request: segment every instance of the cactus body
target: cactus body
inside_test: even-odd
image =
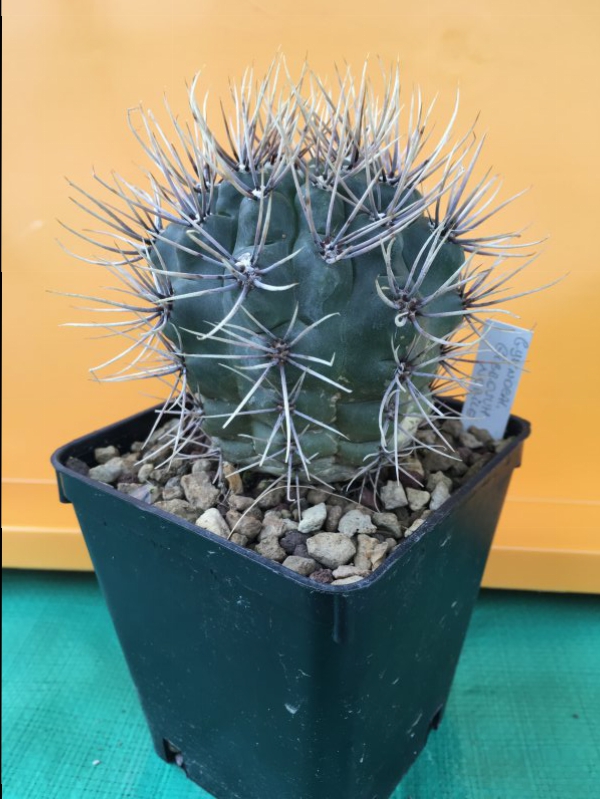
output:
[[[431,343],[409,319],[397,320],[398,311],[382,302],[375,285],[386,285],[386,261],[380,248],[329,264],[316,249],[299,201],[296,183],[290,176],[269,195],[270,219],[265,244],[253,268],[262,269],[283,262],[263,277],[266,286],[289,287],[277,292],[251,285],[232,321],[212,333],[240,298],[247,284],[242,279],[227,291],[190,296],[211,286],[197,276],[219,273],[223,277],[229,272],[207,261],[198,242],[204,240],[198,228],[172,223],[156,246],[153,262],[182,277],[172,277],[174,298],[165,333],[182,354],[191,391],[200,399],[206,416],[204,429],[229,462],[246,466],[261,460],[269,443],[263,463],[264,472],[285,474],[288,449],[300,446],[313,474],[327,481],[349,479],[382,444],[379,419],[382,397],[402,364],[431,357]],[[210,235],[243,271],[254,258],[258,217],[267,207],[253,196],[245,197],[225,183],[215,188],[214,213],[204,221]],[[429,222],[422,216],[388,241],[388,258],[399,285],[403,287],[422,250],[435,247]],[[432,292],[455,274],[465,257],[459,246],[448,242],[441,244],[416,299]],[[310,187],[311,204],[316,231],[324,231],[332,193],[323,188]],[[397,434],[405,444],[423,415],[410,395],[403,402],[403,423]],[[423,328],[441,339],[460,324],[460,315],[422,320]],[[463,306],[457,289],[444,293],[435,307],[452,313]],[[353,206],[335,196],[331,212],[337,226],[348,219]],[[373,221],[365,213],[349,228],[354,233]],[[287,401],[293,428],[289,431],[284,414]],[[431,379],[424,378],[419,388],[427,395]],[[211,281],[223,288],[223,279]]]
[[[142,114],[145,136],[135,132],[155,167],[149,190],[135,188],[117,177],[113,185],[101,183],[126,204],[120,216],[112,202],[102,202],[83,192],[95,217],[106,221],[115,240],[103,245],[114,259],[102,262],[126,282],[131,300],[98,300],[116,312],[134,313],[136,322],[124,331],[130,343],[121,357],[135,356],[113,379],[176,375],[176,384],[164,408],[181,416],[172,444],[176,452],[201,443],[241,470],[251,468],[292,480],[300,474],[329,483],[372,474],[391,464],[399,475],[402,456],[421,444],[417,429],[449,415],[437,391],[464,390],[469,378],[462,365],[476,342],[485,313],[493,313],[511,274],[499,271],[507,257],[518,252],[514,234],[477,236],[476,228],[507,203],[490,210],[496,179],[487,176],[472,188],[467,185],[482,146],[468,135],[451,148],[448,143],[454,118],[425,157],[427,114],[418,100],[411,104],[407,130],[399,134],[400,107],[398,74],[391,75],[380,103],[364,75],[358,88],[349,73],[341,82],[337,99],[312,77],[308,100],[301,80],[282,93],[277,86],[279,68],[276,63],[258,87],[246,76],[234,96],[237,118],[225,122],[230,147],[218,144],[192,94],[193,130],[172,119],[176,141],[171,141],[149,114]],[[473,259],[493,255],[492,266],[480,267]]]

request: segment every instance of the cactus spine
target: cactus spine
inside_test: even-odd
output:
[[[111,184],[98,179],[113,198],[101,201],[82,191],[85,209],[108,225],[108,238],[93,241],[111,254],[101,260],[125,286],[125,299],[99,299],[100,307],[134,317],[112,325],[128,339],[125,351],[107,364],[126,363],[106,380],[175,376],[163,412],[177,415],[168,445],[177,453],[209,449],[240,470],[252,469],[286,479],[289,486],[298,478],[324,482],[375,479],[386,466],[400,473],[404,456],[422,445],[417,430],[426,425],[435,431],[440,446],[446,443],[435,422],[455,415],[443,398],[468,384],[463,362],[470,357],[486,316],[497,311],[509,278],[523,267],[505,269],[509,257],[523,252],[515,234],[479,235],[476,228],[508,203],[492,206],[498,187],[495,176],[468,185],[482,146],[471,131],[454,145],[450,141],[457,111],[435,142],[428,125],[432,108],[425,109],[418,93],[401,114],[399,71],[393,69],[378,100],[364,70],[358,83],[348,71],[331,93],[307,67],[294,83],[278,58],[260,83],[249,72],[233,91],[234,118],[224,117],[227,145],[218,142],[191,90],[192,124],[183,126],[171,115],[172,131],[168,136],[149,113],[137,111],[141,126],[131,126],[154,166],[144,190],[116,177]]]

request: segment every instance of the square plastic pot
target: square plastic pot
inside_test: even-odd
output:
[[[74,505],[99,581],[142,704],[158,755],[183,767],[190,778],[219,799],[387,799],[440,722],[512,471],[519,465],[529,423],[512,416],[506,433],[515,438],[408,538],[404,539],[382,566],[368,578],[356,584],[334,586],[317,584],[203,529],[70,470],[65,464],[71,455],[92,464],[94,447],[114,444],[122,448],[145,437],[153,421],[154,408],[64,446],[53,455],[62,500]]]

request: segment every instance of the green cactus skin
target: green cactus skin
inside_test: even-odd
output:
[[[134,315],[135,322],[123,331],[129,342],[124,352],[108,364],[131,358],[111,379],[175,376],[176,382],[164,409],[181,417],[172,442],[175,453],[200,444],[238,468],[287,477],[288,485],[300,475],[329,484],[378,474],[385,465],[402,471],[402,457],[421,445],[417,429],[452,415],[439,397],[469,384],[462,365],[476,343],[485,314],[494,313],[509,278],[522,268],[500,272],[505,259],[518,253],[515,234],[477,236],[476,228],[509,202],[490,209],[497,179],[488,177],[467,189],[481,146],[468,134],[452,148],[447,147],[454,117],[428,156],[420,153],[429,137],[420,98],[411,107],[407,132],[399,135],[399,74],[392,73],[380,102],[364,75],[358,88],[348,72],[335,99],[312,75],[310,99],[304,99],[302,79],[282,93],[277,83],[281,62],[276,62],[257,88],[247,75],[234,93],[236,119],[226,122],[229,149],[218,144],[192,94],[193,131],[171,118],[176,136],[173,144],[149,114],[141,113],[146,137],[133,130],[156,168],[149,190],[135,188],[116,176],[113,185],[100,181],[113,195],[109,202],[100,201],[78,188],[91,206],[81,206],[109,225],[109,244],[81,236],[111,252],[111,261],[99,260],[125,283],[132,300],[100,299],[101,308]],[[493,266],[477,267],[474,257],[493,256]],[[114,196],[125,206],[117,211]]]
[[[284,410],[286,389],[293,431],[282,422],[270,443],[262,468],[266,473],[285,474],[288,443],[295,450],[298,437],[312,474],[328,482],[349,479],[363,466],[366,457],[378,451],[381,441],[379,414],[383,395],[399,368],[392,354],[396,348],[400,361],[409,362],[411,353],[431,352],[428,340],[408,318],[402,326],[396,325],[397,310],[383,303],[375,287],[386,283],[386,264],[381,248],[330,264],[316,250],[291,175],[270,194],[270,224],[257,266],[264,268],[283,261],[263,278],[269,286],[292,286],[277,292],[251,288],[231,322],[212,335],[212,331],[231,310],[244,288],[244,282],[227,291],[174,300],[165,334],[181,350],[190,389],[199,398],[206,415],[204,430],[228,461],[245,467],[261,460],[272,433]],[[256,197],[245,197],[225,184],[215,187],[214,212],[203,223],[214,240],[239,263],[253,255],[259,213],[266,208]],[[173,223],[166,228],[163,239],[156,244],[152,262],[179,276],[171,279],[174,298],[212,287],[194,277],[220,271],[204,257],[199,229]],[[423,215],[388,242],[393,275],[403,287],[422,247],[433,247],[431,226]],[[416,298],[425,297],[454,275],[465,259],[458,244],[442,243]],[[315,187],[310,190],[313,218],[317,231],[325,230],[331,192]],[[442,339],[461,323],[460,315],[422,319],[423,329]],[[436,304],[436,310],[454,312],[463,308],[459,290],[451,289]],[[338,224],[347,219],[353,208],[337,196],[333,204],[333,218]],[[413,399],[404,404],[403,416],[421,422],[422,415]],[[372,221],[363,214],[351,228],[352,233]],[[430,379],[421,379],[420,390],[428,396]],[[266,371],[266,376],[248,400],[242,402]],[[323,375],[330,382],[320,379],[299,366]],[[291,348],[286,347],[306,330],[306,334]],[[262,350],[253,350],[251,344],[259,344]],[[322,362],[305,360],[307,355]],[[405,432],[402,443],[410,440]]]

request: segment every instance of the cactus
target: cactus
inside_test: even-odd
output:
[[[233,91],[235,118],[224,117],[227,146],[218,141],[196,99],[196,80],[190,93],[193,122],[184,126],[169,112],[173,131],[168,136],[151,114],[138,109],[141,130],[131,115],[131,127],[154,166],[144,190],[116,176],[112,183],[96,178],[113,197],[102,201],[77,188],[87,201],[78,203],[109,227],[104,237],[78,234],[111,253],[100,260],[125,286],[126,295],[98,299],[102,311],[115,311],[120,321],[100,324],[127,337],[126,350],[97,369],[124,363],[108,380],[174,377],[162,414],[176,415],[168,443],[170,453],[215,453],[239,471],[256,470],[292,484],[300,479],[325,483],[377,479],[383,467],[399,476],[405,456],[423,445],[419,431],[424,426],[434,431],[439,447],[446,444],[439,422],[456,414],[445,398],[468,385],[467,366],[487,315],[500,312],[509,279],[524,266],[506,268],[510,257],[525,253],[517,234],[479,235],[476,229],[510,201],[492,206],[500,184],[489,175],[469,186],[483,144],[471,130],[455,144],[450,143],[458,106],[440,137],[434,141],[428,125],[432,107],[425,109],[418,92],[401,112],[398,69],[389,72],[379,101],[364,70],[358,82],[348,73],[338,77],[337,92],[330,92],[306,66],[297,82],[292,80],[280,58],[258,84],[250,71]]]

